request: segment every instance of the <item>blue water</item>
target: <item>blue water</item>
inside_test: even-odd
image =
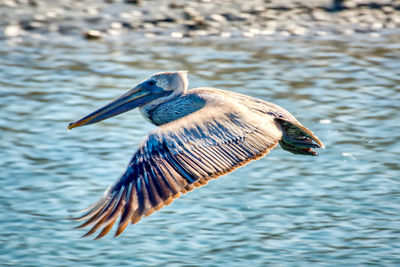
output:
[[[216,39],[176,41],[143,39],[137,42],[122,38],[90,42],[74,37],[55,38],[29,38],[0,40],[0,225],[0,263],[6,266],[308,266],[367,266],[400,266],[400,119],[400,47],[398,39],[308,40],[294,39],[282,40],[244,39],[220,41]],[[154,126],[144,121],[139,112],[134,111],[98,124],[67,131],[67,124],[94,110],[129,89],[136,83],[155,71],[189,69],[190,87],[211,86],[247,94],[279,104],[290,111],[325,142],[327,149],[320,151],[319,157],[309,157],[290,154],[278,147],[269,155],[182,197],[134,226],[129,226],[120,238],[107,237],[99,241],[80,237],[85,231],[72,228],[78,224],[68,219],[72,211],[85,208],[97,200],[106,188],[118,178],[139,143]]]

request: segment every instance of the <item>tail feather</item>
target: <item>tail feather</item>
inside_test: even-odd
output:
[[[314,133],[299,123],[297,122],[285,120],[280,118],[276,118],[276,121],[281,125],[283,132],[282,138],[279,142],[282,148],[292,153],[297,154],[316,156],[318,154],[312,148],[325,148],[324,144],[318,138]]]

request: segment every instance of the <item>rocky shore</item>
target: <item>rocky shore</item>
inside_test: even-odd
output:
[[[51,33],[66,35],[74,35],[89,39],[97,39],[133,33],[142,35],[148,38],[160,36],[169,36],[175,38],[195,38],[203,36],[219,36],[225,38],[235,37],[280,36],[303,36],[307,37],[322,36],[363,34],[373,37],[396,34],[400,33],[400,0],[377,0],[373,1],[365,0],[330,1],[326,0],[246,0],[219,1],[203,0],[178,1],[146,0],[64,0],[60,1],[46,0],[3,0],[0,4],[0,38],[12,38],[32,34],[45,35]]]

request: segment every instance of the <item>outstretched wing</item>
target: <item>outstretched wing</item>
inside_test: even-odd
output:
[[[84,215],[77,219],[86,220],[80,227],[93,225],[91,230],[85,235],[91,235],[100,228],[103,228],[97,238],[103,237],[109,232],[119,216],[120,218],[116,236],[120,234],[130,222],[136,224],[143,216],[147,216],[164,206],[169,204],[183,193],[190,191],[197,187],[207,184],[209,180],[228,173],[252,160],[263,156],[276,146],[282,136],[281,129],[272,116],[259,116],[245,108],[224,100],[224,104],[218,103],[207,105],[203,108],[191,114],[177,120],[161,126],[149,134],[133,157],[125,172],[115,184],[108,189],[103,197]]]

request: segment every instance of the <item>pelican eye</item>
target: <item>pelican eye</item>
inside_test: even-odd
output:
[[[153,86],[156,84],[154,80],[151,80],[147,82],[148,85]]]

